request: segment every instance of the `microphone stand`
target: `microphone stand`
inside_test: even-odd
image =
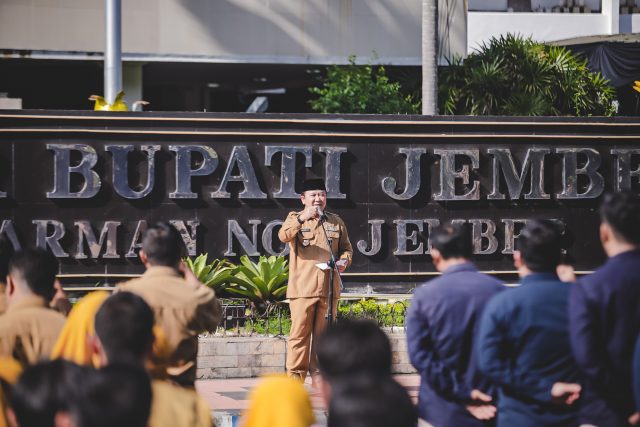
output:
[[[335,256],[332,249],[332,239],[329,239],[326,229],[324,225],[326,222],[326,216],[323,212],[323,214],[319,215],[319,221],[322,228],[325,239],[329,249],[330,254],[330,258],[327,263],[330,268],[329,275],[328,301],[327,320],[327,325],[331,325],[334,321],[334,285],[333,281],[334,277],[334,269],[337,272],[339,281],[342,288],[342,283],[339,271],[337,271],[336,261]]]

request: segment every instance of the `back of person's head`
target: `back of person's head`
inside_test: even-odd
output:
[[[359,320],[345,320],[331,326],[318,337],[317,344],[317,355],[320,372],[329,382],[339,377],[361,373],[374,376],[391,376],[391,348],[389,340],[385,333],[373,321]]]
[[[471,235],[468,224],[449,224],[439,226],[433,229],[430,234],[430,238],[432,247],[438,250],[444,259],[458,258],[471,259],[473,250]]]
[[[418,420],[418,413],[405,389],[392,378],[376,378],[368,376],[361,376],[345,381],[339,381],[333,388],[328,414],[328,427],[415,427]]]
[[[47,301],[51,300],[55,294],[54,284],[59,267],[58,261],[53,254],[42,249],[24,249],[15,253],[11,258],[9,262],[9,274],[14,280],[22,282],[27,286],[32,293],[42,297]]]
[[[81,382],[81,395],[77,402],[78,412],[77,427],[147,427],[150,411],[152,394],[150,378],[143,368],[127,365],[114,364],[95,371]]]
[[[9,262],[14,253],[14,249],[12,244],[8,238],[4,234],[0,234],[0,283],[4,283],[8,274],[9,270]]]
[[[559,226],[551,220],[541,220],[535,219],[526,222],[527,223],[516,241],[516,248],[520,253],[522,260],[529,270],[536,272],[555,272],[562,259],[562,246],[561,231]]]
[[[19,427],[53,427],[56,415],[62,412],[74,413],[74,406],[80,394],[80,383],[91,374],[92,369],[80,366],[62,359],[42,362],[27,368],[12,388],[10,393],[9,402]]]
[[[640,245],[640,196],[630,191],[623,191],[606,195],[600,209],[601,220],[609,225],[612,229],[614,234],[617,239],[633,245]]]
[[[161,222],[150,226],[144,233],[142,241],[142,249],[146,255],[149,263],[154,266],[163,266],[176,267],[186,252],[184,243],[179,233],[174,226],[168,223]]]
[[[139,296],[129,292],[120,292],[114,294],[105,300],[96,313],[94,323],[96,333],[109,363],[125,363],[142,364],[145,358],[151,351],[154,338],[153,334],[154,316],[153,312],[149,305]]]

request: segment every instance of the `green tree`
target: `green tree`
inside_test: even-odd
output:
[[[324,113],[394,114],[418,114],[420,110],[420,102],[415,102],[411,96],[402,94],[400,83],[390,81],[383,66],[374,67],[370,64],[363,66],[355,65],[355,56],[349,56],[349,66],[339,66],[335,65],[328,67],[326,76],[321,87],[313,87],[308,90],[318,97],[309,102],[312,109],[317,112]]]
[[[601,74],[591,72],[587,67],[587,61],[578,57],[566,48],[541,44],[520,36],[508,34],[497,38],[492,38],[464,60],[455,60],[440,71],[439,82],[440,113],[445,114],[470,115],[507,115],[530,116],[557,115],[583,116],[594,115],[610,116],[615,114],[615,90]]]

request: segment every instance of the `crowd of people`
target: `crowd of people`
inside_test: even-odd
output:
[[[324,399],[328,427],[500,426],[640,426],[640,197],[625,191],[605,196],[601,209],[600,241],[609,260],[593,273],[575,280],[557,275],[564,262],[562,231],[554,221],[529,220],[516,241],[514,264],[521,279],[518,286],[507,286],[474,267],[469,229],[462,225],[445,225],[432,230],[432,263],[442,275],[417,288],[407,314],[406,326],[408,354],[421,379],[417,405],[393,376],[391,344],[383,329],[367,320],[340,320],[325,330],[307,326],[313,332],[313,350],[304,350],[310,343],[300,344],[288,375],[266,377],[252,392],[240,425],[244,427],[308,427],[316,424],[307,386],[302,385],[308,369],[312,368],[314,390]],[[199,331],[216,329],[223,313],[213,290],[203,285],[183,263],[184,245],[180,235],[171,225],[160,223],[146,229],[139,256],[146,270],[141,277],[119,285],[113,295],[100,290],[83,297],[71,310],[56,279],[59,268],[56,258],[42,249],[24,249],[14,253],[9,242],[0,237],[0,278],[5,278],[0,301],[0,427],[212,426],[211,409],[194,388]],[[307,210],[291,217],[286,240],[309,229],[306,240],[314,240],[315,225],[325,214],[321,188],[311,184]],[[336,250],[342,250],[346,268],[351,254],[343,222],[328,215],[335,222]],[[301,240],[298,256],[310,244]],[[339,239],[345,233],[344,247]]]

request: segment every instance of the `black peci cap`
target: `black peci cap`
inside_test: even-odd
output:
[[[302,189],[303,193],[307,191],[321,190],[326,192],[326,189],[325,184],[323,179],[308,179],[303,182]]]

